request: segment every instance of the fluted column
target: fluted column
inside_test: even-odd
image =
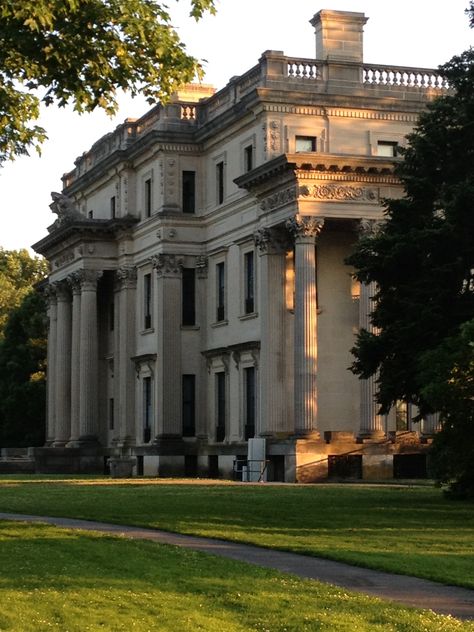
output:
[[[59,447],[65,446],[69,439],[70,435],[71,403],[71,296],[67,280],[55,283],[57,298],[57,336],[56,359],[56,426],[53,447]]]
[[[135,433],[134,425],[135,409],[135,385],[134,366],[131,359],[134,354],[135,326],[135,313],[137,270],[133,267],[122,267],[115,272],[119,288],[118,297],[118,321],[116,325],[118,341],[115,358],[115,378],[117,387],[115,399],[117,403],[117,412],[119,432],[118,443],[120,447],[128,446],[134,439]]]
[[[256,230],[254,237],[260,258],[259,262],[260,280],[259,286],[260,290],[259,310],[261,317],[261,342],[260,359],[259,400],[260,404],[256,427],[256,436],[264,436],[292,430],[288,426],[285,410],[286,406],[285,377],[285,266],[285,242],[281,234],[277,230],[263,229]]]
[[[153,256],[153,265],[156,271],[157,281],[158,361],[157,369],[158,383],[160,387],[160,396],[157,403],[157,425],[156,430],[157,436],[181,435],[181,409],[182,405],[181,382],[181,333],[180,329],[181,319],[181,282],[183,258],[172,254]]]
[[[421,425],[421,434],[425,437],[431,437],[439,431],[441,430],[440,414],[438,413],[427,414],[422,420]]]
[[[316,239],[324,224],[324,219],[314,217],[298,215],[287,221],[287,227],[294,237],[295,243],[295,344],[294,348],[295,412],[295,434],[304,436],[317,432],[317,310],[316,287],[316,253],[315,249]]]
[[[71,414],[70,437],[68,446],[73,447],[77,441],[79,437],[80,428],[79,424],[80,412],[80,346],[81,332],[80,327],[81,305],[81,280],[78,272],[69,275],[68,279],[72,292],[72,322],[71,345],[71,356],[70,360],[71,364]]]
[[[50,284],[47,288],[46,294],[48,299],[48,316],[49,320],[48,333],[47,358],[47,411],[46,434],[46,445],[50,446],[54,442],[56,431],[56,353],[57,331],[57,301],[56,292],[54,286]]]
[[[384,417],[378,414],[379,405],[376,401],[375,397],[377,388],[377,373],[367,379],[360,379],[360,419],[359,438],[376,438],[384,435]],[[359,327],[370,332],[374,332],[374,327],[371,321],[370,316],[373,304],[372,299],[376,292],[376,283],[367,284],[361,283],[360,287],[359,310]]]
[[[98,332],[97,309],[97,283],[102,273],[94,270],[81,270],[81,295],[80,318],[80,351],[79,382],[80,386],[79,409],[79,443],[84,444],[97,442],[98,426]]]

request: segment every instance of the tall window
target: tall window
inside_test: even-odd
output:
[[[217,322],[225,320],[225,266],[224,262],[221,262],[216,265],[216,280],[217,302],[216,300],[217,308],[216,318]]]
[[[152,275],[149,273],[144,275],[143,279],[144,283],[143,291],[144,291],[143,297],[144,303],[144,329],[150,329],[152,325]]]
[[[396,157],[398,154],[398,143],[393,141],[384,141],[382,140],[377,142],[377,155],[387,157]]]
[[[110,331],[114,331],[115,325],[115,304],[113,299],[109,304],[109,329]]]
[[[217,195],[217,203],[222,204],[224,200],[224,162],[220,162],[216,164],[216,173]]]
[[[255,305],[254,304],[254,288],[255,284],[254,279],[254,251],[245,253],[244,258],[244,278],[245,314],[249,314],[254,312]]]
[[[110,199],[110,216],[113,220],[116,216],[116,197],[114,196],[113,195]]]
[[[146,218],[151,217],[152,207],[152,182],[151,178],[147,178],[144,183],[144,209]]]
[[[251,171],[253,168],[253,147],[254,146],[250,145],[244,148],[244,167],[246,172]]]
[[[182,434],[186,437],[195,436],[195,374],[186,374],[182,376]]]
[[[152,381],[151,377],[144,377],[143,380],[143,443],[149,443],[151,438],[152,408]]]
[[[183,213],[191,214],[195,213],[195,171],[182,171],[182,207]]]
[[[316,137],[312,136],[295,136],[295,152],[316,152]]]
[[[114,412],[115,414],[114,407],[114,398],[109,398],[109,429],[112,430],[114,429]]]
[[[192,268],[182,268],[182,325],[187,326],[191,326],[195,325],[195,270]]]
[[[216,382],[216,441],[220,442],[224,441],[226,433],[226,377],[225,372],[219,372],[215,374]]]
[[[256,387],[255,372],[255,367],[249,367],[244,369],[244,378],[245,382],[244,386],[245,390],[245,441],[255,436]]]

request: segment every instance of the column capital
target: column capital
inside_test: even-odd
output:
[[[78,271],[78,277],[81,288],[83,290],[95,291],[97,288],[97,284],[103,273],[103,272],[99,270],[87,269],[82,269]]]
[[[150,258],[153,267],[159,277],[180,277],[182,270],[184,261],[184,257],[176,254],[158,254]]]
[[[287,237],[281,229],[276,228],[271,228],[261,227],[253,232],[254,243],[257,248],[260,255],[271,254],[280,254],[286,251],[289,246]]]
[[[357,221],[357,231],[360,238],[376,236],[382,228],[384,223],[383,220],[370,219],[362,218]]]
[[[61,280],[53,282],[52,286],[53,285],[57,300],[60,301],[68,301],[70,298],[70,289],[69,284],[67,278]]]
[[[122,266],[115,271],[115,277],[116,283],[119,289],[123,288],[132,289],[136,287],[137,279],[137,268],[133,266]]]
[[[55,288],[53,283],[49,283],[46,286],[43,290],[44,296],[45,296],[48,303],[49,308],[52,304],[56,304],[57,300],[56,288]]]
[[[314,242],[320,233],[324,225],[325,220],[321,217],[307,216],[296,215],[287,220],[286,225],[287,228],[292,235],[296,242]]]
[[[68,275],[67,280],[70,286],[73,293],[74,294],[79,294],[81,290],[81,278],[80,271],[76,271]]]
[[[195,263],[196,273],[199,278],[203,279],[207,278],[208,272],[208,256],[200,255],[196,257]]]

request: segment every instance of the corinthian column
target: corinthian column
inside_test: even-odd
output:
[[[290,431],[287,425],[285,384],[285,248],[286,244],[280,233],[275,230],[263,228],[254,232],[254,240],[260,256],[260,284],[260,295],[259,308],[261,319],[260,379],[259,415],[257,419],[256,436],[269,435],[279,432]]]
[[[71,297],[68,285],[66,281],[62,281],[55,283],[57,298],[57,336],[56,359],[56,426],[55,435],[53,447],[61,447],[65,446],[70,437],[71,395]]]
[[[118,320],[116,324],[117,334],[117,350],[115,358],[116,383],[118,388],[116,395],[119,431],[118,444],[121,448],[128,445],[134,440],[135,432],[134,426],[135,408],[135,384],[134,367],[131,359],[134,354],[135,334],[135,306],[137,271],[135,267],[121,267],[116,273],[118,288]]]
[[[81,283],[80,274],[77,272],[70,275],[68,278],[72,291],[72,323],[71,346],[71,419],[70,438],[68,447],[74,446],[78,439],[80,430],[79,426],[80,404],[80,372],[79,368],[80,364],[80,338],[81,334],[80,327],[81,299]]]
[[[287,221],[287,227],[294,237],[295,243],[295,334],[294,357],[295,403],[295,435],[308,435],[317,431],[317,311],[316,288],[316,254],[315,249],[316,239],[321,231],[324,224],[324,219],[314,217],[297,215]]]
[[[55,438],[56,428],[56,352],[57,330],[57,301],[56,292],[53,285],[49,284],[47,288],[46,293],[48,300],[48,315],[49,319],[48,334],[47,357],[47,411],[46,434],[46,445],[49,446],[53,444]]]
[[[158,382],[162,387],[157,407],[157,435],[163,437],[173,435],[181,435],[182,431],[181,420],[182,411],[181,376],[181,334],[180,330],[181,316],[181,282],[183,258],[172,254],[161,254],[153,258],[153,265],[156,271],[157,278],[158,320],[158,359],[157,368]]]
[[[80,342],[79,386],[80,390],[79,405],[79,440],[80,444],[97,443],[98,439],[98,334],[97,307],[97,282],[103,272],[92,270],[81,270]]]

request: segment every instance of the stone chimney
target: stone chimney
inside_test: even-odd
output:
[[[316,39],[316,60],[337,61],[363,63],[363,28],[368,19],[363,13],[326,10],[321,10],[309,21],[315,29]]]

